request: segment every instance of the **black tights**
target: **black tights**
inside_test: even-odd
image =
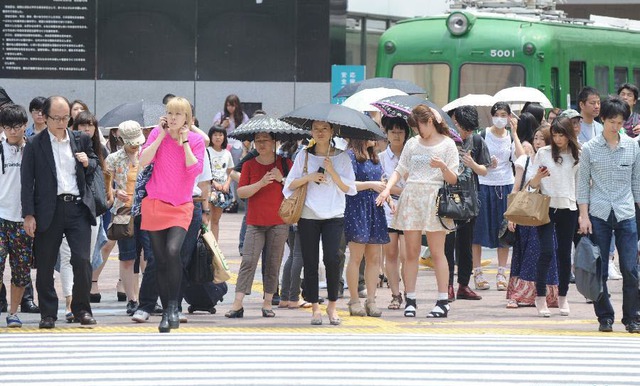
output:
[[[168,301],[178,301],[183,270],[180,254],[181,248],[187,232],[186,230],[180,227],[172,227],[158,231],[152,231],[148,232],[156,264],[156,281],[161,302],[164,309],[167,309]]]

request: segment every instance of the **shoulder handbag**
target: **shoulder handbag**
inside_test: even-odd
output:
[[[504,218],[500,229],[498,233],[499,243],[502,247],[510,247],[514,245],[516,237],[515,233],[508,229],[508,219]],[[530,162],[530,157],[527,157],[520,185],[520,190],[522,190],[524,186],[528,167]]]
[[[131,214],[131,207],[120,207],[116,212],[107,230],[107,238],[110,240],[119,240],[127,238],[130,238],[134,236],[134,218]]]
[[[460,222],[465,222],[475,217],[479,214],[479,205],[475,183],[473,176],[473,171],[469,168],[463,165],[462,170],[458,177],[458,181],[455,185],[451,185],[445,182],[442,188],[439,189],[436,201],[437,216],[442,220],[444,218]],[[445,226],[449,230],[453,230],[448,228]]]
[[[540,226],[550,222],[549,213],[550,197],[539,192],[539,188],[529,192],[529,183],[527,183],[523,189],[517,192],[508,195],[507,204],[507,209],[504,215],[506,219],[513,222],[518,225],[529,226]]]
[[[135,217],[141,215],[141,203],[143,199],[147,196],[146,185],[150,179],[153,171],[154,164],[152,163],[143,168],[143,170],[137,175],[136,182],[134,192],[133,203],[131,209],[131,215]]]
[[[304,184],[296,189],[290,197],[283,199],[280,207],[278,213],[282,220],[287,224],[293,224],[297,223],[301,216],[306,197],[307,189],[308,184]],[[305,151],[305,161],[302,175],[307,174],[308,152]]]

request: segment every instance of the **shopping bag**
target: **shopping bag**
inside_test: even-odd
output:
[[[224,256],[212,232],[204,225],[202,228],[202,237],[208,247],[212,253],[212,258],[213,276],[214,274],[213,282],[217,284],[228,281],[231,277],[228,265]]]

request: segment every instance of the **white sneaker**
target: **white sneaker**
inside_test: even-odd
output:
[[[136,310],[132,317],[132,320],[138,323],[143,323],[149,320],[150,314],[144,311],[140,310]]]
[[[188,321],[187,317],[181,312],[179,312],[179,322],[182,323],[187,323]]]
[[[608,279],[611,280],[619,280],[623,279],[621,274],[617,268],[613,260],[609,260],[608,271]]]

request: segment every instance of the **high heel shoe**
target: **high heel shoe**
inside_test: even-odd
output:
[[[179,317],[178,306],[178,302],[176,301],[169,301],[168,304],[168,317],[169,327],[172,329],[178,329],[180,324]]]
[[[241,308],[237,310],[229,310],[225,315],[225,317],[230,318],[243,318],[244,310],[245,309]]]
[[[167,311],[166,311],[162,313],[162,318],[158,327],[159,332],[162,333],[166,333],[170,332],[169,317],[169,315]]]
[[[565,296],[559,296],[558,299],[558,305],[561,317],[562,316],[569,316],[570,314],[570,309],[567,297]]]
[[[535,304],[538,314],[538,316],[543,317],[549,317],[552,315],[551,314],[547,306],[546,300],[546,296],[536,296],[535,300]]]

